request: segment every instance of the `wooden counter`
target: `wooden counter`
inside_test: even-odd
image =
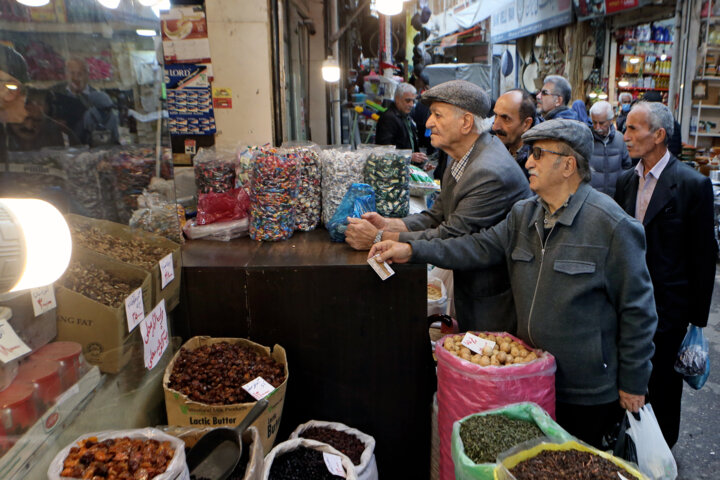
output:
[[[265,345],[281,344],[287,351],[290,375],[278,442],[285,440],[298,425],[312,419],[342,422],[370,434],[376,439],[376,457],[381,478],[429,479],[430,415],[435,382],[426,321],[426,265],[393,265],[396,275],[383,282],[366,262],[367,252],[356,252],[345,244],[331,243],[326,230],[317,231],[297,234],[287,241],[258,243],[246,238],[230,242],[190,241],[183,248],[183,273],[184,293],[178,313],[189,334],[247,338]]]

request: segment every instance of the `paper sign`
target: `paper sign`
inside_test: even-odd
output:
[[[395,273],[392,269],[387,262],[378,262],[378,255],[375,256],[370,258],[367,261],[373,269],[380,277],[383,280],[387,279]]]
[[[256,399],[259,400],[263,398],[276,389],[261,377],[258,377],[241,387],[245,390]]]
[[[125,308],[128,327],[128,331],[131,332],[145,317],[142,293],[142,289],[138,288],[129,296],[125,300]]]
[[[172,252],[166,256],[162,258],[159,262],[161,277],[161,289],[164,289],[174,278],[174,274]]]
[[[340,456],[327,452],[323,452],[323,458],[328,470],[331,474],[341,476],[342,478],[346,478],[346,474],[344,469],[342,465],[342,460]]]
[[[158,305],[142,321],[140,325],[142,338],[144,345],[144,360],[146,368],[150,370],[154,368],[158,363],[164,352],[169,344],[169,337],[166,308],[164,299],[162,299]]]
[[[30,352],[31,350],[17,335],[7,320],[0,320],[0,361],[7,363],[17,358]]]
[[[483,349],[488,345],[491,349],[495,347],[495,342],[483,339],[469,332],[465,334],[461,344],[465,346],[469,349],[476,353],[481,354],[483,353]]]
[[[52,309],[56,308],[56,302],[54,294],[54,288],[52,284],[43,287],[32,289],[30,290],[32,301],[34,314],[36,317]]]

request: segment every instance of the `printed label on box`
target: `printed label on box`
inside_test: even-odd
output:
[[[166,308],[164,298],[160,302],[141,323],[141,331],[144,347],[144,359],[146,368],[152,370],[158,363],[169,344],[169,337]]]
[[[125,300],[125,308],[128,327],[128,331],[131,332],[145,317],[142,293],[142,289],[138,288],[129,296]]]
[[[261,377],[258,377],[241,387],[245,390],[257,400],[259,400],[263,398],[272,392],[275,388]]]
[[[52,284],[46,286],[33,289],[31,289],[31,295],[34,314],[36,317],[57,307],[56,301],[54,293],[54,288]]]
[[[161,288],[163,289],[175,278],[174,275],[173,263],[172,252],[166,256],[162,258],[159,262],[161,277]]]
[[[328,470],[331,474],[341,476],[342,478],[346,478],[346,473],[342,465],[342,460],[340,456],[327,452],[323,452],[323,458]]]
[[[7,363],[17,358],[30,352],[31,350],[18,336],[10,324],[5,320],[0,320],[0,361]]]

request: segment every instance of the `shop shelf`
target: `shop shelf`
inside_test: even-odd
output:
[[[718,81],[720,81],[720,76],[698,76],[700,77],[696,77],[696,80]]]
[[[713,137],[720,138],[720,133],[699,133],[699,134],[692,132],[691,132],[688,134],[692,136],[703,137]]]
[[[659,55],[652,53],[632,54],[626,54],[621,53],[617,54],[620,56],[639,57],[645,57],[650,56],[659,57]],[[665,60],[662,61],[671,61],[673,57],[667,56]]]
[[[666,77],[670,77],[670,74],[656,73],[633,73],[621,72],[620,74],[624,76],[647,76]]]
[[[133,32],[138,28],[149,28],[154,29],[158,26],[153,22],[143,20],[139,20],[126,23],[122,22],[96,22],[60,23],[22,22],[0,21],[0,31],[8,31],[31,34],[39,33],[56,34],[102,34],[122,31]]]
[[[709,105],[703,104],[702,107],[702,109],[715,109],[720,110],[720,105]],[[693,104],[692,107],[694,108],[698,108],[701,106],[698,104]]]
[[[669,91],[669,88],[654,88],[634,87],[619,87],[618,90],[627,90],[631,91],[635,90],[640,91]]]

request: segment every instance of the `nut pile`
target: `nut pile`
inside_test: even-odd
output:
[[[126,437],[105,440],[99,443],[96,437],[90,437],[78,442],[78,446],[73,446],[64,461],[61,477],[92,479],[151,479],[165,472],[175,453],[170,442],[166,441],[162,442],[151,439],[133,439]]]
[[[361,456],[366,446],[356,436],[348,433],[325,427],[311,427],[301,432],[300,437],[315,440],[329,445],[349,457],[354,465],[359,465],[361,461]]]
[[[474,352],[462,344],[464,335],[455,335],[446,339],[443,346],[450,353],[467,361],[483,366],[505,366],[514,364],[527,363],[537,359],[538,357],[534,351],[526,349],[524,346],[508,337],[490,334],[477,333],[475,334],[481,338],[495,342],[494,347],[486,346],[481,354]]]
[[[115,308],[123,306],[125,299],[142,284],[141,280],[128,282],[115,276],[108,272],[93,265],[83,264],[72,260],[69,266],[59,283],[67,288],[108,306]]]
[[[70,224],[70,228],[73,241],[94,251],[99,252],[126,263],[132,264],[147,269],[152,269],[158,262],[162,258],[172,252],[165,247],[154,246],[141,240],[131,239],[122,239],[103,232],[95,227],[82,227]]]
[[[202,346],[194,350],[182,348],[173,366],[168,386],[195,401],[215,405],[226,405],[238,403],[255,402],[254,398],[241,387],[259,376],[277,388],[285,381],[284,365],[277,362],[270,357],[242,345],[220,342],[214,344]]]

